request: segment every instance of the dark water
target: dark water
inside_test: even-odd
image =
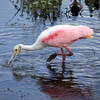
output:
[[[100,100],[100,22],[99,11],[97,10],[93,11],[92,15],[94,16],[90,17],[90,13],[88,9],[88,5],[87,7],[83,0],[82,2],[83,8],[82,16],[84,17],[78,16],[77,18],[75,17],[71,17],[69,18],[64,15],[65,9],[71,2],[71,0],[63,0],[62,3],[61,8],[61,12],[63,12],[63,14],[59,17],[52,23],[48,20],[46,20],[45,24],[39,21],[39,18],[35,21],[28,18],[26,17],[30,17],[24,12],[24,16],[20,16],[21,12],[17,12],[19,13],[13,18],[13,17],[16,12],[16,10],[10,0],[2,0],[0,4],[0,100]],[[94,33],[95,38],[88,40],[82,40],[78,41],[75,43],[70,47],[74,53],[74,56],[66,58],[65,69],[63,72],[62,68],[61,63],[61,59],[62,58],[58,57],[51,63],[46,65],[46,60],[49,55],[53,52],[59,51],[59,49],[53,48],[47,48],[42,50],[21,54],[18,56],[13,64],[9,66],[7,65],[7,61],[9,60],[13,46],[20,43],[27,44],[32,44],[36,39],[42,30],[46,29],[46,28],[51,26],[53,24],[60,24],[85,25],[89,26],[94,29],[95,35]],[[51,66],[51,70],[49,69]]]

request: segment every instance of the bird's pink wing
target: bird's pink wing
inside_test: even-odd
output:
[[[74,26],[70,26],[72,27],[68,27],[64,28],[66,27],[60,29],[54,30],[52,32],[42,39],[42,42],[46,43],[47,45],[61,47],[66,45],[67,46],[68,46],[74,42],[82,37],[83,37],[91,33],[89,28],[81,26],[76,26],[78,27]]]
[[[65,30],[67,29],[63,30],[65,29],[61,30],[58,30],[54,31],[44,38],[43,37],[42,42],[46,43],[47,45],[60,47],[64,46],[66,44],[67,45],[68,43],[68,45],[72,43],[72,41],[73,41],[79,37],[77,36],[75,36],[71,33],[73,32],[69,32]],[[74,37],[73,38],[73,36],[74,36]]]

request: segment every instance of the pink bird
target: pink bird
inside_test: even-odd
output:
[[[17,55],[22,52],[25,51],[33,51],[41,49],[47,47],[56,47],[61,49],[61,53],[53,53],[47,60],[47,61],[51,61],[52,60],[57,56],[62,56],[63,58],[63,63],[64,61],[66,56],[72,56],[73,54],[73,52],[68,48],[71,44],[80,39],[93,38],[92,33],[93,35],[93,30],[90,28],[86,26],[80,26],[82,25],[77,26],[67,25],[58,25],[51,27],[47,29],[42,32],[41,33],[37,39],[36,42],[31,45],[26,45],[20,44],[16,45],[13,49],[13,53],[11,58],[8,63],[9,64],[13,61],[16,56]],[[69,52],[68,54],[64,53],[64,48]]]

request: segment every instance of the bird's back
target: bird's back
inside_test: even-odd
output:
[[[89,27],[85,26],[79,26],[65,25],[57,25],[52,27],[51,27],[47,29],[41,33],[38,39],[42,41],[44,43],[48,45],[53,46],[61,47],[65,45],[68,46],[74,41],[82,37],[87,35],[91,35],[93,32]]]

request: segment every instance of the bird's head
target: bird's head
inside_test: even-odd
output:
[[[21,52],[21,45],[16,45],[13,49],[13,54],[17,55],[18,54]]]
[[[15,46],[14,47],[12,51],[12,55],[9,61],[8,62],[9,65],[15,58],[18,54],[22,52],[22,44],[19,44]]]

